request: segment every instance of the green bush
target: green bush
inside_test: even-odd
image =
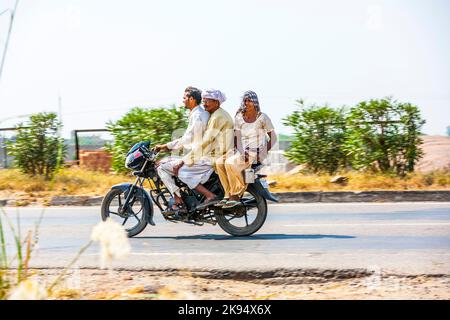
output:
[[[32,176],[39,175],[45,177],[46,180],[50,180],[53,176],[58,167],[62,164],[66,151],[66,147],[64,144],[64,139],[58,136],[58,132],[62,125],[57,119],[56,113],[43,113],[31,115],[28,123],[18,125],[18,133],[14,141],[8,144],[8,153],[14,157],[14,165],[23,172]]]
[[[314,106],[305,107],[304,102],[300,100],[297,102],[301,110],[294,111],[293,113],[284,119],[284,124],[293,128],[295,133],[295,139],[290,148],[285,154],[287,158],[297,163],[307,164],[310,169],[314,172],[324,172],[333,173],[341,167],[346,166],[347,162],[346,156],[342,149],[343,141],[345,134],[345,112],[344,108],[334,109],[327,106]]]
[[[288,158],[296,163],[305,164],[315,172],[322,171],[332,173],[344,168],[386,173],[393,173],[399,176],[403,176],[408,172],[412,172],[416,163],[423,153],[419,146],[422,142],[420,130],[424,122],[417,107],[409,103],[400,103],[387,96],[387,98],[361,102],[347,112],[344,108],[333,109],[327,106],[315,106],[305,107],[303,101],[298,101],[301,108],[285,118],[285,124],[293,128],[295,132],[295,140],[286,154]]]
[[[417,107],[409,103],[400,103],[389,97],[383,99],[364,101],[351,109],[347,119],[347,130],[344,148],[350,159],[352,167],[356,169],[366,169],[374,172],[393,173],[403,177],[407,172],[412,172],[416,163],[423,154],[419,146],[422,142],[420,129],[425,122],[421,117]]]
[[[108,122],[107,127],[111,132],[114,137],[114,143],[106,148],[112,153],[113,159],[113,169],[117,172],[126,172],[127,170],[124,166],[125,157],[130,148],[137,142],[151,140],[152,144],[159,144],[171,141],[173,133],[178,130],[184,131],[187,126],[187,113],[183,107],[174,107],[167,108],[155,108],[147,109],[136,107],[131,110],[122,118],[115,122]]]

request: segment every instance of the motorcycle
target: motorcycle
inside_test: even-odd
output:
[[[186,206],[187,211],[176,215],[165,215],[164,211],[172,204],[171,195],[158,175],[157,170],[157,157],[159,153],[150,148],[150,141],[136,143],[127,154],[125,165],[128,169],[134,170],[132,174],[137,177],[134,183],[124,183],[113,186],[103,199],[101,209],[101,217],[103,221],[109,218],[113,218],[122,224],[126,230],[129,238],[135,236],[142,232],[148,224],[155,226],[153,218],[154,214],[154,204],[159,208],[165,220],[176,223],[181,222],[202,226],[206,223],[214,225],[218,224],[224,231],[233,236],[248,236],[258,231],[263,225],[267,216],[267,200],[279,202],[269,191],[267,183],[264,179],[265,175],[255,173],[263,166],[259,164],[251,165],[254,173],[254,181],[250,183],[241,199],[241,205],[226,210],[213,205],[200,209],[196,207],[205,200],[203,195],[191,189],[175,176],[175,180],[180,189],[181,196]],[[217,174],[213,173],[204,186],[219,197],[223,199],[224,191]],[[150,186],[148,193],[145,189],[144,184],[147,180]]]

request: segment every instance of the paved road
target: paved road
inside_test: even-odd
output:
[[[156,269],[177,268],[216,269],[229,269],[233,270],[252,269],[262,270],[278,268],[304,269],[309,268],[334,269],[347,269],[362,268],[400,274],[450,274],[450,203],[396,203],[380,204],[370,203],[334,204],[315,203],[311,204],[284,204],[270,205],[267,222],[258,233],[250,237],[236,238],[229,236],[217,226],[207,225],[201,227],[164,221],[157,209],[155,213],[156,227],[148,226],[144,232],[130,240],[133,253],[125,260],[117,261],[115,267]],[[85,207],[57,208],[46,208],[40,231],[39,247],[30,265],[37,267],[64,267],[88,240],[93,226],[99,221],[99,207]],[[42,210],[38,208],[19,208],[22,234],[34,224]],[[98,245],[92,245],[78,261],[79,267],[98,267]],[[17,208],[4,208],[14,220]]]

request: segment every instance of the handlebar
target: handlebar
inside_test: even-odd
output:
[[[147,147],[143,146],[140,148],[143,153],[145,156],[147,158],[151,160],[155,159],[158,156],[159,152],[155,152],[154,148],[151,148],[150,151]]]

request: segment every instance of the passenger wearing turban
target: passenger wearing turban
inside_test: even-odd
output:
[[[185,173],[189,172],[191,167],[197,163],[208,164],[214,168],[217,159],[223,157],[229,150],[233,148],[233,140],[234,134],[232,117],[220,106],[226,99],[225,94],[218,90],[210,89],[202,93],[203,106],[210,114],[207,126],[202,139],[199,143],[192,146],[192,150],[185,156],[177,169],[182,168]],[[194,189],[206,196],[206,201],[196,208],[200,209],[216,203],[220,200],[211,192],[200,184]],[[193,170],[192,174],[197,174]]]

